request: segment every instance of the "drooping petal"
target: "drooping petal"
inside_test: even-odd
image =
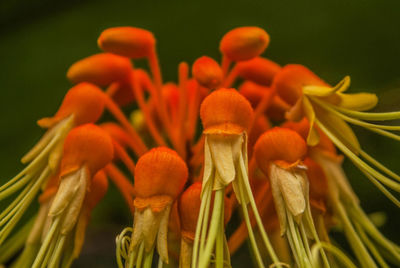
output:
[[[314,146],[318,144],[320,140],[320,136],[318,132],[314,123],[315,123],[315,112],[313,107],[308,98],[304,96],[303,99],[303,105],[304,113],[307,118],[309,122],[310,127],[307,138],[307,144],[310,146]]]
[[[340,98],[340,102],[338,106],[343,108],[355,111],[364,111],[369,110],[375,107],[378,101],[378,99],[376,95],[371,93],[363,93],[349,94],[345,94],[339,93]]]

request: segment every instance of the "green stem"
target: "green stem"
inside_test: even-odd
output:
[[[50,245],[54,239],[54,235],[58,229],[60,222],[61,216],[60,218],[59,216],[55,218],[47,234],[45,239],[42,244],[34,262],[32,266],[32,268],[39,268],[41,264]]]
[[[62,235],[58,240],[53,253],[50,260],[49,267],[58,267],[60,262],[61,257],[63,253],[65,241],[66,238],[65,235]]]
[[[215,268],[223,268],[224,266],[224,219],[222,219],[221,221],[220,219],[220,224],[219,229],[216,240],[216,263]],[[222,206],[221,211],[221,215],[224,215],[224,206]]]
[[[219,227],[219,223],[222,219],[223,222],[223,215],[221,215],[221,210],[224,203],[224,192],[225,188],[223,188],[215,191],[214,203],[213,208],[210,225],[209,232],[207,236],[207,240],[204,251],[200,253],[199,260],[199,268],[204,268],[208,267],[211,257],[212,251],[214,247]]]
[[[153,259],[154,247],[149,251],[151,252],[145,253],[145,256],[143,264],[143,268],[151,268]]]
[[[7,224],[0,232],[0,245],[1,245],[11,232],[22,216],[31,203],[33,199],[36,195],[42,185],[43,181],[49,176],[50,172],[50,168],[46,167],[43,171],[38,179],[32,187],[26,196],[22,199],[21,204],[22,202],[21,206],[10,221]]]
[[[6,262],[18,252],[24,246],[26,238],[27,238],[29,234],[35,220],[35,217],[32,217],[22,228],[9,239],[0,248],[1,255],[0,256],[0,264]]]
[[[332,245],[325,242],[321,242],[315,244],[312,249],[313,261],[313,265],[318,268],[318,260],[317,262],[318,256],[318,251],[320,251],[320,248],[324,248],[329,251],[338,258],[341,262],[341,263],[345,265],[344,267],[349,268],[357,268],[349,258],[339,249]]]
[[[192,268],[196,268],[197,266],[198,261],[197,261],[199,253],[200,237],[204,221],[208,220],[208,218],[204,220],[204,213],[205,213],[208,196],[211,195],[212,190],[211,187],[211,182],[207,183],[209,184],[204,185],[204,193],[202,198],[197,222],[195,236],[193,248],[192,258],[192,262],[191,266]]]
[[[338,201],[339,202],[332,202],[335,210],[344,226],[344,230],[350,244],[362,267],[369,268],[377,267],[370,255],[357,234],[354,229],[342,204]]]
[[[264,244],[266,247],[275,266],[279,268],[282,267],[280,262],[275,252],[271,243],[265,230],[254,199],[250,185],[247,173],[247,171],[242,154],[240,154],[240,158],[239,162],[240,162],[241,177],[244,183],[246,193],[249,198],[250,204],[256,220],[257,225],[262,237]],[[248,227],[251,228],[251,226]]]
[[[136,263],[136,268],[141,268],[142,266],[144,251],[144,242],[142,241],[140,245],[137,258]]]
[[[242,183],[243,182],[239,181],[239,198],[242,200],[241,205],[245,222],[248,230],[248,232],[250,243],[253,249],[253,252],[255,256],[258,266],[259,267],[265,267],[255,239],[255,237],[252,228],[247,207],[247,204],[245,204],[244,199],[243,192],[244,192]]]

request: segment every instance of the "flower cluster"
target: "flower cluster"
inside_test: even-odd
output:
[[[350,159],[380,191],[399,207],[400,203],[393,192],[400,192],[400,177],[364,151],[349,124],[357,125],[389,138],[400,140],[400,136],[392,132],[400,130],[400,126],[378,124],[370,122],[400,119],[400,112],[376,113],[366,112],[377,104],[377,96],[369,93],[345,94],[351,83],[348,76],[333,87],[304,66],[293,64],[282,66],[261,56],[268,46],[270,37],[263,29],[256,27],[236,28],[224,35],[220,43],[221,63],[207,56],[200,57],[190,66],[185,61],[178,65],[178,83],[163,83],[153,34],[147,30],[131,27],[116,27],[102,31],[97,44],[104,52],[79,60],[68,69],[67,78],[75,85],[67,92],[55,116],[38,120],[38,125],[47,130],[42,138],[21,160],[27,166],[16,176],[0,187],[0,201],[5,208],[0,215],[0,262],[14,267],[69,267],[80,254],[91,213],[107,192],[109,179],[116,186],[130,210],[133,218],[133,226],[125,228],[116,239],[116,259],[119,268],[150,267],[158,258],[158,266],[203,268],[210,267],[231,267],[231,257],[248,238],[255,267],[387,267],[400,265],[400,247],[382,235],[363,209],[342,168],[343,157]],[[345,253],[330,235],[333,228],[344,233],[351,252]],[[36,197],[40,203],[39,210],[31,219],[19,224]],[[148,70],[134,67],[136,59],[144,59],[148,64]],[[101,118],[106,111],[113,117],[110,122]],[[128,118],[121,107],[133,109]],[[233,231],[228,236],[225,230],[228,224]]]

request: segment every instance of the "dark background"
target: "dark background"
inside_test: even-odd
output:
[[[79,1],[22,0],[18,1],[0,1],[0,183],[11,177],[23,166],[19,163],[20,157],[36,142],[43,132],[35,123],[38,118],[53,115],[70,85],[65,76],[67,68],[75,61],[99,51],[96,44],[97,37],[104,28],[115,26],[133,26],[142,27],[153,32],[157,38],[159,55],[165,80],[176,80],[177,64],[184,59],[191,64],[197,57],[207,54],[219,60],[218,44],[223,34],[234,27],[253,25],[263,27],[271,35],[271,43],[265,55],[283,65],[289,63],[300,63],[308,66],[327,81],[334,84],[346,75],[351,75],[353,92],[362,90],[376,92],[380,100],[377,111],[400,109],[400,1],[349,1],[345,0],[325,1],[167,1]],[[115,190],[111,189],[105,200],[95,212],[82,258],[76,263],[76,267],[115,267],[114,259],[114,235],[124,227],[131,225],[130,215]],[[400,234],[397,227],[400,222],[398,210],[388,201],[350,164],[345,162],[346,171],[367,212],[384,211],[388,216],[388,220],[382,231],[396,242],[400,242]],[[400,172],[399,162],[400,148],[398,143],[355,128],[366,151],[377,157],[395,171]]]

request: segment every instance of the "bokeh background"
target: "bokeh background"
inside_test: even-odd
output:
[[[209,1],[140,1],[78,0],[62,1],[40,0],[21,0],[17,1],[0,1],[0,183],[15,175],[22,166],[18,159],[36,142],[43,132],[35,123],[38,118],[53,115],[71,84],[65,78],[66,69],[75,61],[99,51],[96,44],[97,36],[107,27],[128,25],[142,27],[153,32],[158,40],[158,50],[165,80],[176,80],[177,64],[183,60],[192,63],[198,56],[209,55],[219,60],[220,56],[218,49],[219,41],[223,34],[234,27],[255,25],[264,28],[271,35],[271,43],[265,55],[283,65],[289,63],[300,63],[308,66],[328,82],[335,83],[346,75],[351,75],[353,93],[362,90],[377,93],[380,99],[377,111],[400,109],[400,1],[347,0],[311,1],[254,1]],[[125,226],[130,226],[132,222],[128,210],[112,187],[105,200],[95,212],[82,257],[76,262],[75,267],[116,267],[114,260],[114,237]],[[366,211],[371,213],[382,211],[387,215],[387,223],[380,229],[395,242],[400,242],[400,233],[398,229],[400,222],[399,210],[388,201],[349,163],[345,162],[346,171]],[[400,154],[400,144],[356,128],[355,129],[366,151],[377,157],[395,171],[400,172],[399,158]],[[235,257],[238,264],[248,258],[245,248]]]

